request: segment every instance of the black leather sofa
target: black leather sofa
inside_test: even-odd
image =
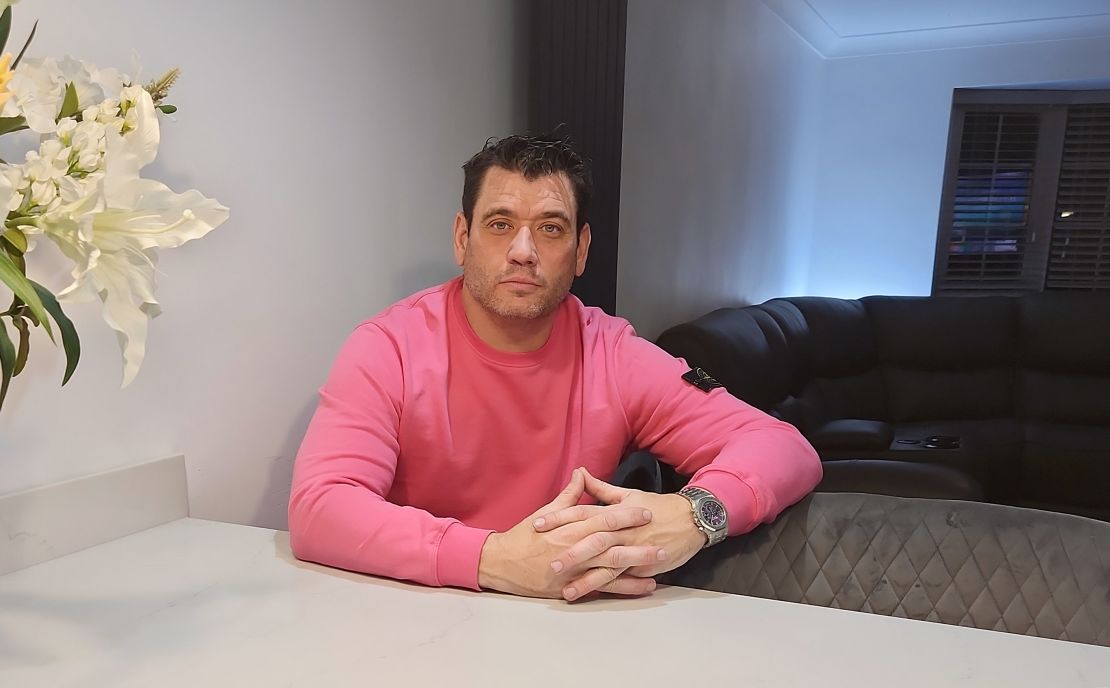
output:
[[[662,348],[711,374],[736,396],[797,426],[825,459],[883,459],[944,466],[970,476],[982,486],[986,501],[1073,513],[1110,521],[1110,293],[1040,293],[1014,297],[912,297],[874,296],[853,300],[818,297],[777,298],[755,306],[721,309],[667,330],[656,341]]]

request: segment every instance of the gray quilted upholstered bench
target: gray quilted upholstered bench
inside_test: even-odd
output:
[[[659,579],[674,585],[1093,644],[1110,646],[1110,523],[1070,515],[991,504],[849,493],[815,493],[784,511],[777,521],[703,551],[681,568]]]

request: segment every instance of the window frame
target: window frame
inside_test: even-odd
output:
[[[1110,103],[1110,90],[1083,90],[954,89],[938,221],[931,294],[960,296],[1000,294],[1005,295],[1044,291],[1050,255],[1061,166],[1064,150],[1069,105]],[[969,113],[1007,113],[1034,114],[1038,117],[1039,127],[1026,215],[1027,232],[1021,258],[1020,276],[1005,284],[982,281],[965,285],[953,285],[948,273],[949,246],[951,241],[965,119]]]

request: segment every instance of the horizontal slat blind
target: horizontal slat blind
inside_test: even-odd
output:
[[[1045,286],[1049,290],[1110,290],[1110,104],[1073,105],[1069,108],[1054,220],[1051,246]]]
[[[1029,205],[1033,184],[1041,117],[1035,112],[968,112],[964,114],[957,169],[947,233],[947,245],[940,255],[944,266],[934,292],[998,291],[1023,288],[1023,262],[1029,237]]]

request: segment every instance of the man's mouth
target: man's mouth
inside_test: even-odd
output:
[[[534,281],[523,278],[511,277],[501,281],[504,284],[519,286],[525,286],[538,287],[542,285]]]

